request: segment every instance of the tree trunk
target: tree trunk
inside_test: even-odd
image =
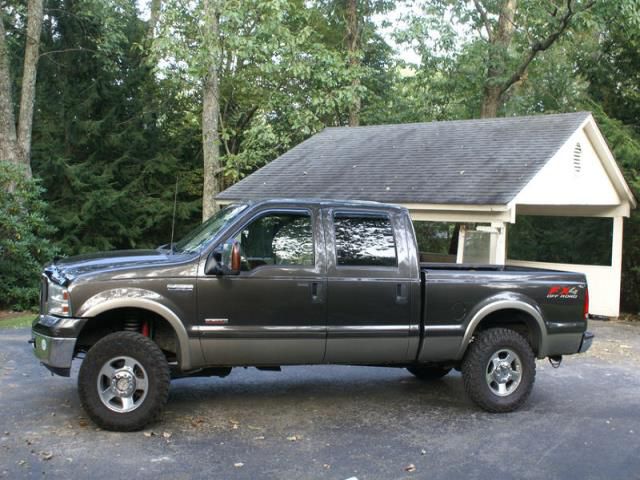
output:
[[[481,110],[481,118],[489,118],[496,117],[499,106],[505,91],[503,87],[505,72],[504,58],[513,38],[514,26],[514,19],[517,6],[517,0],[506,0],[503,4],[499,15],[498,24],[495,31],[490,34],[490,38],[489,65],[483,93],[483,100]]]
[[[8,161],[12,163],[19,163],[19,157],[17,149],[17,139],[12,96],[11,79],[9,65],[8,53],[5,36],[5,31],[2,17],[0,14],[0,161]]]
[[[361,106],[361,100],[358,92],[360,84],[359,74],[357,70],[360,64],[358,53],[359,47],[359,37],[357,4],[357,0],[347,0],[346,11],[346,33],[347,47],[349,63],[349,67],[353,76],[352,83],[354,97],[349,107],[349,126],[359,126],[359,117]]]
[[[217,47],[219,39],[219,10],[214,6],[216,2],[209,0],[204,0],[205,9],[206,35],[211,39],[209,51],[209,63],[206,76],[204,80],[202,126],[203,152],[203,208],[202,212],[203,222],[215,213],[216,209],[215,197],[220,191],[219,173],[220,167],[219,137],[218,124],[220,112],[218,66],[219,55]]]
[[[150,41],[155,38],[155,29],[159,20],[160,15],[161,11],[161,0],[151,0],[150,9],[150,16],[147,29],[147,39]]]
[[[29,0],[28,7],[27,35],[24,60],[23,74],[17,137],[21,159],[25,166],[27,175],[31,177],[31,167],[30,160],[33,117],[38,60],[43,17],[43,0]]]
[[[481,108],[481,118],[493,118],[497,117],[498,108],[502,98],[501,86],[490,86],[486,85],[484,89],[483,102]]]

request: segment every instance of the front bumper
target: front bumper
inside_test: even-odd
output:
[[[587,331],[583,333],[582,340],[579,349],[578,353],[584,353],[590,348],[593,341],[595,335],[591,332]]]
[[[53,373],[63,376],[69,376],[78,334],[87,319],[62,318],[49,315],[40,315],[34,322],[32,326],[32,341],[34,348],[34,353],[41,363]]]

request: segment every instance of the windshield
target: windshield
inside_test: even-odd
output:
[[[173,251],[180,253],[194,253],[200,251],[204,245],[210,241],[215,236],[218,231],[237,215],[246,208],[246,205],[230,205],[220,210],[206,221],[188,234],[181,240],[175,244]]]

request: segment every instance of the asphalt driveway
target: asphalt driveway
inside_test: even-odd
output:
[[[83,478],[104,479],[140,477],[234,479],[394,479],[398,478],[443,479],[463,478],[578,479],[640,478],[640,324],[592,322],[591,329],[597,334],[593,349],[587,355],[566,357],[561,369],[552,369],[547,362],[538,362],[537,386],[523,410],[510,414],[488,414],[478,409],[466,398],[459,372],[431,384],[420,382],[402,369],[328,366],[284,368],[282,372],[261,372],[254,369],[236,369],[225,379],[182,379],[173,382],[168,407],[161,420],[143,432],[123,434],[100,431],[84,416],[76,394],[76,373],[69,379],[50,376],[31,355],[27,330],[0,330],[0,478]]]

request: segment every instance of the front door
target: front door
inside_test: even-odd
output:
[[[225,240],[239,242],[241,257],[241,270],[239,275],[206,275],[199,277],[197,286],[198,302],[198,326],[206,362],[211,365],[272,365],[318,363],[323,359],[326,341],[326,284],[323,261],[324,239],[318,220],[319,211],[315,209],[271,209],[256,213]]]

